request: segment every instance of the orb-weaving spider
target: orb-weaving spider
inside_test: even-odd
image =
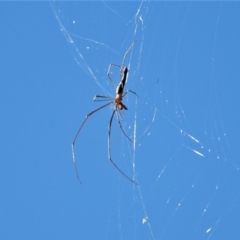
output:
[[[84,120],[77,131],[72,143],[72,153],[73,161],[77,177],[80,183],[81,183],[77,168],[74,150],[75,143],[82,128],[90,116],[111,104],[115,104],[114,109],[109,122],[108,129],[108,158],[111,162],[117,169],[117,170],[129,180],[134,183],[137,184],[134,180],[127,176],[116,164],[112,159],[111,155],[110,146],[110,141],[111,131],[112,121],[115,114],[116,114],[117,118],[120,128],[125,136],[131,141],[131,140],[127,135],[123,129],[119,116],[119,111],[123,110],[123,109],[127,110],[127,108],[122,102],[124,96],[129,92],[134,93],[137,97],[137,95],[134,91],[130,90],[127,90],[124,94],[124,87],[127,79],[128,73],[128,68],[124,67],[124,63],[127,56],[127,55],[133,46],[135,42],[135,40],[128,49],[124,55],[122,64],[121,66],[116,64],[110,64],[108,70],[107,74],[110,81],[116,90],[116,96],[114,97],[108,96],[96,95],[93,100],[96,101],[100,101],[109,100],[110,102],[94,110],[87,114]],[[115,66],[120,68],[120,81],[117,87],[116,88],[112,80],[110,73],[112,66]]]

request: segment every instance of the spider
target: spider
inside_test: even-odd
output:
[[[72,156],[76,174],[79,182],[81,183],[80,177],[79,176],[77,167],[76,162],[74,150],[75,143],[82,128],[86,122],[89,118],[91,116],[95,113],[111,104],[115,104],[114,109],[112,115],[111,115],[108,127],[108,158],[110,161],[119,172],[129,180],[134,183],[137,184],[134,180],[127,176],[116,164],[112,159],[111,155],[110,144],[111,129],[113,117],[116,113],[118,123],[121,130],[127,139],[132,142],[123,129],[119,116],[121,110],[128,110],[126,106],[122,103],[123,98],[126,94],[130,92],[138,97],[138,96],[134,91],[130,90],[127,90],[124,94],[124,87],[127,79],[128,73],[128,68],[124,67],[124,63],[127,56],[127,55],[133,46],[135,42],[136,41],[134,41],[124,54],[123,61],[121,66],[116,64],[111,63],[109,66],[108,70],[107,75],[111,83],[116,90],[116,97],[108,96],[96,95],[93,100],[94,101],[110,101],[87,114],[84,119],[75,135],[75,136],[72,143]],[[110,71],[113,66],[119,67],[120,69],[120,81],[117,87],[115,87],[111,77]]]

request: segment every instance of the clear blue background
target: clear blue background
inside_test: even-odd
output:
[[[6,239],[219,239],[240,239],[240,172],[239,130],[240,28],[240,4],[236,2],[153,2],[37,2],[0,2],[0,77],[1,81],[0,94],[1,123],[0,128],[0,200],[0,239]],[[125,51],[136,38],[137,40],[125,63],[130,68],[128,81],[125,88],[137,92],[139,99],[130,94],[123,101],[129,110],[122,113],[123,127],[131,138],[136,133],[136,149],[122,134],[115,119],[113,123],[111,143],[113,159],[124,172],[138,181],[139,186],[134,185],[121,175],[107,159],[107,127],[113,107],[108,107],[92,116],[85,125],[76,144],[76,156],[82,184],[77,181],[71,156],[71,143],[76,132],[85,115],[101,104],[92,102],[94,94],[115,94],[106,75],[109,63],[121,64]],[[118,84],[119,76],[118,69],[113,69],[112,77]]]

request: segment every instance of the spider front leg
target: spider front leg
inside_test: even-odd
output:
[[[130,181],[136,184],[137,185],[139,184],[125,174],[115,163],[112,159],[111,154],[111,148],[110,141],[111,131],[112,121],[116,111],[116,110],[115,108],[110,119],[109,125],[108,128],[109,132],[108,130],[108,158],[110,161],[120,173],[124,176]]]
[[[111,63],[110,65],[109,63],[108,72],[107,70],[107,75],[114,89],[116,89],[116,86],[115,86],[113,81],[111,77],[111,70],[112,66],[115,66],[120,68],[122,67],[116,64]]]

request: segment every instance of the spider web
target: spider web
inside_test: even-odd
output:
[[[226,114],[229,102],[224,96],[228,96],[230,89],[226,87],[226,70],[231,68],[224,57],[232,54],[231,49],[225,50],[220,46],[231,44],[224,38],[227,15],[235,11],[227,3],[210,3],[144,2],[94,2],[51,3],[59,27],[69,45],[67,45],[82,79],[73,77],[69,82],[73,87],[73,93],[76,97],[76,101],[73,105],[72,128],[74,134],[87,113],[98,107],[98,103],[91,102],[92,97],[97,94],[102,95],[115,96],[115,92],[106,74],[110,63],[121,64],[124,54],[133,41],[137,40],[127,57],[125,65],[129,67],[129,75],[124,91],[129,89],[137,93],[140,98],[128,93],[123,102],[130,110],[122,112],[121,118],[124,129],[133,142],[129,142],[120,130],[116,118],[113,122],[111,140],[113,159],[126,174],[133,177],[140,185],[135,186],[121,175],[107,160],[107,129],[113,106],[95,114],[88,120],[76,144],[76,151],[80,176],[84,184],[79,190],[77,181],[71,185],[82,193],[78,200],[87,202],[84,209],[79,206],[73,217],[76,227],[75,238],[81,238],[126,239],[188,239],[228,239],[237,239],[240,235],[238,227],[232,223],[233,219],[239,217],[239,171],[238,148],[232,144],[235,139],[230,127],[230,116]],[[111,73],[116,86],[119,82],[119,68],[114,68]],[[98,229],[97,233],[92,232],[86,221],[82,218],[83,214]]]

